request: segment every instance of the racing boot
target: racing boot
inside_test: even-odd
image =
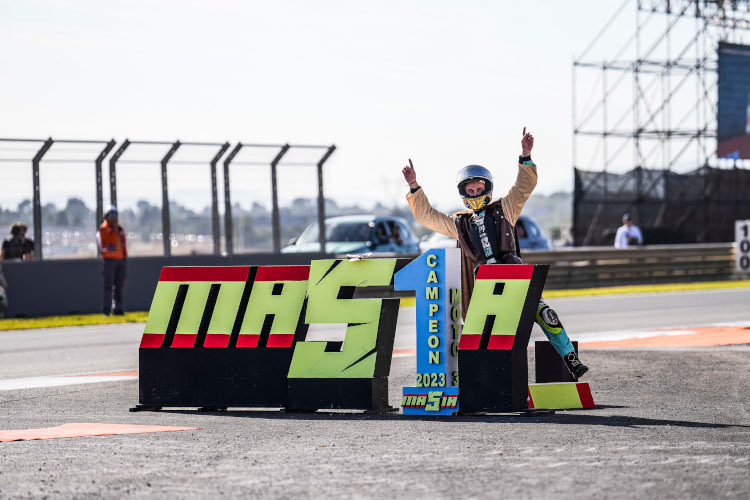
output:
[[[577,380],[581,377],[588,371],[588,367],[581,363],[575,350],[573,350],[562,357],[565,363],[567,368],[573,377]]]

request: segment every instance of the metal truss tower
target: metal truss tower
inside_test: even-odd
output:
[[[572,156],[574,169],[601,172],[594,180],[605,194],[613,191],[607,188],[607,173],[655,169],[665,171],[693,170],[705,166],[737,166],[737,161],[717,160],[716,153],[718,85],[718,42],[750,44],[750,0],[721,1],[693,0],[625,0],[580,56],[574,59],[572,71],[573,146]],[[627,28],[634,10],[635,30]],[[639,190],[647,192],[650,188],[635,180]],[[591,235],[587,235],[583,244],[588,244]]]

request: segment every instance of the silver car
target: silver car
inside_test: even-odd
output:
[[[414,235],[407,222],[401,218],[388,216],[380,217],[373,215],[354,215],[325,218],[326,238],[326,254],[360,254],[374,252],[384,252],[402,254],[419,254],[419,241]],[[315,222],[307,227],[299,238],[290,240],[289,245],[281,250],[282,253],[320,253],[319,224]]]

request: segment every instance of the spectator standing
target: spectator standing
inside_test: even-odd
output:
[[[10,230],[11,238],[3,241],[0,253],[0,260],[19,259],[28,260],[33,258],[34,252],[34,244],[33,240],[26,238],[26,233],[28,229],[25,223],[21,222],[17,222],[12,225]]]
[[[614,246],[616,248],[625,248],[629,246],[634,246],[643,244],[643,237],[640,228],[632,223],[632,219],[629,213],[623,214],[623,225],[618,229],[615,237]]]
[[[122,290],[124,286],[126,277],[126,266],[127,252],[125,231],[118,222],[118,213],[115,206],[111,206],[104,215],[104,221],[97,232],[97,242],[103,263],[102,267],[103,281],[103,302],[102,313],[106,316],[111,313],[115,315],[123,315],[122,300]]]

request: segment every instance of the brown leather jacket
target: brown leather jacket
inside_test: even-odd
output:
[[[422,188],[406,195],[415,221],[427,228],[458,240],[458,244],[462,251],[462,314],[465,316],[474,286],[474,272],[476,251],[469,235],[469,228],[471,211],[462,211],[451,216],[438,211],[432,207]],[[516,252],[514,233],[515,225],[523,207],[537,183],[536,165],[530,166],[519,163],[516,181],[504,197],[488,205],[487,210],[492,210],[495,217],[497,234],[500,238],[500,248],[506,252]],[[507,255],[505,263],[520,263],[520,259]]]

